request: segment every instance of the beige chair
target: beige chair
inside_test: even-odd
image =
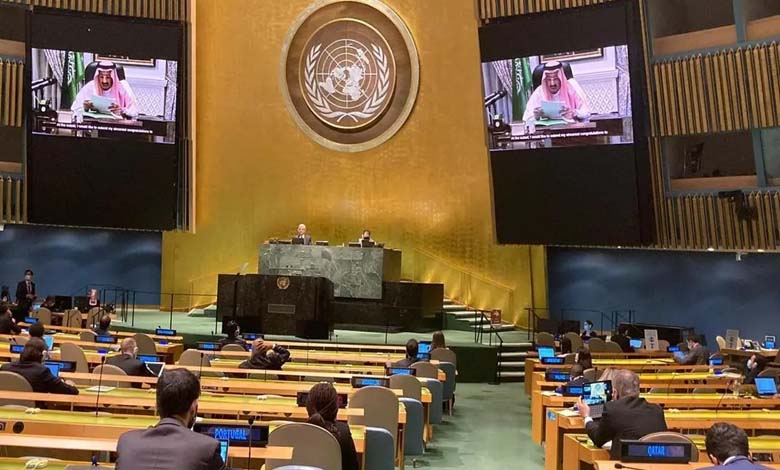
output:
[[[430,360],[437,360],[441,362],[449,362],[453,364],[457,365],[457,358],[455,352],[448,348],[436,348],[431,351]]]
[[[583,377],[585,377],[588,382],[592,382],[596,381],[598,377],[596,368],[590,368],[583,371]]]
[[[717,343],[720,350],[722,350],[726,349],[727,344],[725,339],[723,336],[719,335],[717,336],[716,337],[716,343]]]
[[[0,390],[18,392],[33,392],[32,385],[22,376],[13,372],[4,371],[0,371]],[[30,407],[35,407],[35,402],[33,401],[18,400],[12,399],[4,399],[0,401],[0,406],[12,405]]]
[[[34,317],[38,319],[38,322],[44,325],[52,325],[52,313],[48,308],[42,307],[35,312]]]
[[[534,342],[534,346],[538,347],[541,346],[551,347],[555,348],[555,339],[553,335],[547,332],[539,332],[535,334]]]
[[[248,351],[240,345],[238,344],[227,344],[220,349],[223,351],[246,352]]]
[[[698,462],[699,458],[699,452],[695,443],[688,437],[682,434],[674,432],[664,431],[666,432],[658,432],[649,434],[642,437],[638,440],[646,442],[662,442],[685,443],[691,444],[691,462]]]
[[[773,377],[776,383],[780,377],[780,369],[776,368],[771,368],[771,367],[765,369],[758,374],[757,377]]]
[[[149,335],[142,333],[137,333],[132,337],[136,342],[138,350],[138,355],[157,355],[156,346],[155,342]]]
[[[210,361],[209,356],[195,349],[188,349],[183,352],[180,357],[177,363],[178,365],[196,367],[210,367]]]
[[[93,307],[87,312],[87,316],[86,327],[90,328],[95,325],[98,324],[101,317],[105,312],[99,307]]]
[[[96,334],[95,332],[88,330],[84,330],[86,331],[82,331],[79,335],[80,341],[87,342],[95,342]]]
[[[621,346],[619,344],[612,341],[606,341],[605,344],[606,352],[613,353],[623,353]]]
[[[355,424],[381,428],[389,431],[393,438],[394,449],[397,449],[399,400],[392,390],[383,387],[369,386],[357,390],[349,400],[348,407],[353,408],[364,408],[364,416],[348,416],[348,422],[350,425]]]
[[[398,374],[390,376],[390,389],[398,389],[402,390],[402,397],[415,399],[421,402],[422,388],[422,384],[415,376],[407,375]]]
[[[667,351],[670,346],[670,345],[669,341],[663,339],[659,339],[658,342],[658,346],[660,351]]]
[[[305,423],[288,423],[275,428],[268,436],[268,446],[294,447],[293,457],[289,460],[278,460],[268,459],[265,464],[266,470],[272,470],[279,467],[290,465],[304,466],[318,468],[325,470],[342,470],[341,448],[335,437],[329,432],[321,427]]]
[[[64,322],[64,326],[71,328],[82,328],[82,315],[79,310],[74,308],[69,310],[65,312]]]
[[[20,345],[24,345],[28,342],[29,338],[29,336],[14,336],[13,339],[15,343]]]
[[[417,377],[422,377],[427,378],[438,379],[438,368],[428,362],[416,362],[410,367],[417,371]]]
[[[672,391],[668,388],[664,388],[656,387],[657,388],[652,388],[647,392],[650,394],[668,394]]]
[[[99,384],[119,388],[130,388],[132,383],[128,382],[106,380],[106,377],[112,375],[127,376],[126,372],[120,368],[116,366],[108,364],[104,364],[96,367],[93,371],[92,375],[95,377],[92,381],[92,385],[97,385]],[[100,376],[102,370],[102,381]]]
[[[575,364],[576,362],[576,353],[568,353],[563,356],[564,358],[564,364]]]
[[[62,361],[71,361],[76,363],[76,373],[89,373],[89,365],[84,351],[78,346],[69,342],[65,342],[60,345],[60,356]],[[74,382],[81,384],[88,384],[88,381],[80,380],[74,380]]]
[[[569,339],[572,348],[571,352],[576,353],[580,348],[584,347],[584,343],[580,335],[574,332],[569,332],[564,335],[564,337]]]
[[[588,342],[588,348],[591,353],[602,352],[607,352],[607,348],[606,343],[601,339],[596,337],[592,337]]]

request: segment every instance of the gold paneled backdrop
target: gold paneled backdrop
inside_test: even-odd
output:
[[[735,131],[780,126],[780,46],[775,42],[761,44],[672,59],[648,65],[652,137],[650,143],[653,199],[655,216],[656,248],[688,249],[755,250],[780,251],[780,194],[776,191],[751,191],[746,194],[747,204],[756,209],[757,217],[749,222],[737,217],[735,205],[712,194],[690,195],[671,195],[667,193],[661,151],[661,137],[702,133]],[[475,0],[480,20],[486,22],[505,16],[606,3],[611,0]],[[643,28],[647,30],[644,2],[640,0]]]
[[[187,18],[186,9],[188,0],[0,0],[0,2],[12,3],[44,7],[57,8],[96,13],[159,19],[177,20]]]
[[[419,281],[444,282],[446,294],[480,308],[501,308],[508,319],[523,324],[526,306],[546,307],[546,261],[543,247],[498,246],[494,240],[488,155],[485,139],[476,15],[473,0],[386,0],[408,24],[420,54],[421,83],[416,105],[404,128],[392,139],[378,148],[355,154],[340,153],[318,146],[299,130],[285,108],[278,79],[282,42],[297,15],[311,2],[307,0],[263,1],[231,0],[198,0],[196,5],[197,111],[197,233],[168,233],[164,234],[163,291],[214,293],[217,274],[235,272],[247,261],[251,272],[257,272],[258,247],[267,237],[291,237],[298,223],[306,223],[314,239],[339,244],[358,238],[363,228],[371,229],[375,239],[403,251],[403,277]]]

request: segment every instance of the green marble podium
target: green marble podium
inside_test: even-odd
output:
[[[329,279],[334,284],[334,297],[361,299],[382,299],[382,281],[399,281],[401,270],[401,251],[375,247],[370,248],[334,246],[272,244],[260,245],[260,252],[258,274],[297,276],[322,277]]]

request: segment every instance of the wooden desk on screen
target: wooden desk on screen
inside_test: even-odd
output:
[[[77,335],[85,331],[92,331],[91,329],[85,328],[77,328],[58,325],[44,325],[46,330],[50,330],[73,334]],[[168,336],[145,333],[145,334],[157,342],[164,340],[173,343],[183,343],[183,336]],[[115,330],[109,330],[111,335],[123,338],[128,337],[132,337],[138,332],[131,332]],[[22,322],[18,325],[23,328],[29,328],[30,324]],[[59,315],[63,315],[60,311]]]
[[[690,463],[688,464],[641,464],[642,470],[696,470],[702,468],[702,463]],[[594,462],[594,466],[595,470],[615,470],[615,464],[620,463],[616,461],[604,460],[599,460]],[[762,464],[772,469],[780,469],[780,464]]]
[[[54,346],[60,346],[64,343],[71,343],[76,345],[87,351],[96,351],[101,349],[112,350],[117,350],[119,347],[119,343],[115,344],[99,343],[94,342],[82,341],[78,335],[67,334],[63,333],[58,333],[52,336],[54,341]],[[167,363],[172,364],[176,362],[184,350],[183,344],[173,343],[163,344],[155,343],[156,354],[162,356]],[[13,335],[0,335],[0,340],[10,341]]]
[[[753,430],[780,430],[780,410],[701,410],[679,411],[665,410],[665,417],[669,430],[706,430],[715,423],[723,421],[731,423],[744,429],[749,433]],[[565,435],[573,433],[584,433],[584,422],[576,413],[569,410],[549,410],[546,416],[545,443],[545,470],[562,470],[562,448]]]
[[[342,364],[375,365],[383,367],[387,364],[396,362],[404,358],[404,355],[392,353],[371,353],[349,352],[318,351],[295,349],[290,349],[290,361],[285,364],[298,363],[302,363],[306,364],[315,363],[335,363]],[[249,352],[233,351],[215,351],[199,350],[204,354],[222,360],[246,360],[249,356]]]

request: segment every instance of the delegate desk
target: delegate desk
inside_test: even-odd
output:
[[[676,390],[689,391],[700,388],[705,389],[710,389],[713,393],[726,390],[730,384],[730,380],[740,378],[740,375],[724,374],[712,374],[708,372],[683,372],[681,373],[670,373],[650,374],[644,373],[640,374],[640,390],[648,390],[654,388],[663,388]],[[553,391],[565,384],[561,382],[547,382],[543,373],[535,372],[533,393],[538,392]]]
[[[640,359],[605,358],[601,359],[593,359],[593,365],[595,369],[602,370],[608,368],[628,369],[638,372],[677,372],[708,371],[711,369],[724,368],[728,366],[718,366],[712,367],[708,365],[682,365],[675,363],[672,358]],[[573,364],[542,364],[539,359],[525,359],[525,378],[531,377],[531,380],[526,380],[525,387],[526,394],[530,396],[532,390],[536,389],[534,372],[544,372],[548,370],[569,370]]]
[[[171,343],[183,343],[183,336],[169,336],[159,335],[141,332],[131,332],[115,330],[109,330],[111,335],[123,338],[128,337],[132,337],[139,333],[145,334],[157,342],[162,340]],[[55,331],[78,335],[83,332],[87,331],[91,332],[94,330],[87,328],[77,328],[58,325],[44,325],[45,329]],[[18,325],[23,328],[28,329],[31,325],[21,321]]]
[[[114,344],[106,343],[101,343],[82,341],[78,335],[58,333],[50,336],[54,338],[54,345],[57,346],[66,342],[75,344],[83,349],[92,350],[118,350],[121,340]],[[164,357],[166,362],[171,364],[176,362],[179,358],[184,350],[183,344],[177,343],[173,343],[163,344],[155,343],[156,354]],[[0,335],[0,339],[10,340],[14,335]],[[29,335],[18,335],[20,336],[29,338]]]
[[[357,352],[373,352],[396,353],[405,355],[405,346],[401,345],[386,345],[379,344],[375,345],[369,344],[349,344],[314,341],[303,341],[273,340],[268,335],[265,340],[283,346],[289,349],[303,349],[314,350],[318,349],[329,350],[335,349],[337,353],[341,350],[353,350]],[[247,345],[251,346],[253,342],[252,340],[246,340]]]
[[[728,422],[742,428],[749,434],[755,431],[771,430],[775,431],[780,430],[780,410],[694,410],[678,411],[669,409],[664,412],[667,425],[670,430],[706,430],[717,422]],[[545,470],[562,470],[562,448],[565,435],[573,433],[581,434],[585,431],[583,420],[577,413],[571,410],[549,410],[546,417],[545,444]]]
[[[608,450],[596,447],[589,439],[587,435],[577,434],[569,434],[565,436],[563,447],[563,470],[579,470],[583,464],[592,465],[599,460],[606,460],[610,458]],[[749,438],[749,447],[752,454],[771,454],[773,461],[780,459],[780,438]],[[711,466],[706,452],[704,436],[694,435],[689,436],[699,451],[699,457],[700,467]],[[644,468],[644,464],[638,464]]]
[[[382,299],[383,281],[399,281],[401,272],[401,251],[376,247],[372,248],[308,245],[296,245],[267,243],[260,246],[258,273],[272,275],[318,277],[328,278],[333,284],[334,297],[365,299]]]
[[[338,352],[289,349],[291,355],[290,362],[305,363],[330,363],[370,365],[370,364],[383,366],[388,363],[394,363],[404,358],[405,354],[371,353]],[[212,351],[200,349],[201,352],[209,356],[222,359],[240,359],[244,360],[249,357],[249,353],[240,351]]]
[[[744,365],[749,358],[753,355],[762,356],[770,361],[775,361],[776,358],[780,350],[776,349],[747,350],[737,349],[721,349],[720,352],[724,358],[724,362],[736,365]]]
[[[643,463],[641,466],[643,470],[695,470],[703,468],[705,466],[700,463],[678,464],[653,464]],[[594,462],[594,470],[614,470],[616,469],[615,465],[620,463],[616,461],[606,460],[601,460]],[[774,470],[780,469],[780,464],[766,464],[762,463],[762,465],[766,466]]]

